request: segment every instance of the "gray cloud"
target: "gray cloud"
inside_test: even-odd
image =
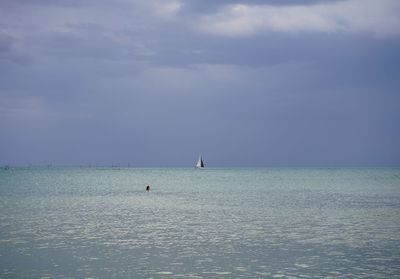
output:
[[[130,163],[136,166],[189,166],[201,152],[212,166],[224,166],[236,161],[238,165],[317,165],[397,164],[400,158],[399,104],[399,40],[397,36],[388,36],[379,41],[369,32],[269,32],[262,27],[256,27],[254,36],[216,36],[194,28],[204,16],[209,17],[208,25],[225,7],[238,3],[229,1],[59,1],[38,1],[2,1],[0,14],[0,164],[93,164]],[[252,1],[245,4],[250,8],[265,7],[291,9],[294,2]],[[306,9],[322,5],[341,6],[355,1],[308,1],[294,1]]]
[[[295,4],[291,6],[255,5],[243,4],[239,4],[227,5],[215,14],[203,16],[197,27],[201,30],[209,33],[230,36],[240,36],[253,35],[258,33],[267,31],[282,32],[368,32],[380,37],[393,36],[398,36],[400,33],[400,19],[398,15],[400,11],[400,5],[398,1],[394,0],[384,0],[380,1],[370,0],[348,0],[350,1],[320,3],[309,5],[303,5]]]

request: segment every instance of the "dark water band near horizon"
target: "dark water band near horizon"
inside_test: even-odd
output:
[[[280,168],[194,169],[76,168],[13,168],[0,170],[0,278],[320,278],[400,278],[400,168]],[[146,185],[151,185],[151,191],[145,192]]]

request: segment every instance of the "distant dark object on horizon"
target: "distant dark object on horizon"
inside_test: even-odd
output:
[[[146,189],[147,192],[150,191],[150,186],[148,185],[147,184]]]

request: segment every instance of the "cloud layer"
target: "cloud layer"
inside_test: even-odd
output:
[[[171,0],[127,1],[67,0],[10,1],[3,0],[0,5],[0,164],[94,164],[109,165],[113,163],[130,164],[134,166],[190,166],[201,152],[213,166],[246,165],[364,165],[400,163],[400,94],[400,39],[398,35],[397,1],[250,0],[240,5],[237,1]]]
[[[269,31],[278,32],[289,32],[293,33],[302,32],[361,32],[370,33],[379,37],[396,36],[400,35],[400,2],[395,0],[348,0],[350,1],[329,2],[320,4],[306,5],[277,6],[265,5],[252,5],[240,4],[228,5],[215,14],[203,16],[198,26],[200,30],[213,34],[229,36],[247,36]]]

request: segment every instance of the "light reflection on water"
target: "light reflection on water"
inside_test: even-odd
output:
[[[284,278],[343,277],[400,278],[400,169],[211,169],[199,171],[191,169],[118,169],[39,168],[0,170],[0,278],[78,277],[117,278],[176,278]],[[146,183],[153,185],[150,193],[145,192]]]

